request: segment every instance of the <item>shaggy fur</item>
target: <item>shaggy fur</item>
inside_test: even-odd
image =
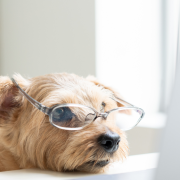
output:
[[[111,162],[118,160],[122,160],[128,155],[128,148],[125,134],[115,125],[114,117],[108,117],[107,120],[97,119],[92,123],[81,130],[74,131],[62,130],[52,126],[49,122],[49,117],[37,109],[27,101],[19,91],[13,84],[9,77],[0,76],[0,171],[13,170],[29,168],[35,168],[48,169],[56,171],[75,171],[98,172],[104,171],[109,165],[104,167],[98,166],[98,162],[105,160],[109,160]],[[57,104],[68,103],[73,103],[86,105],[94,108],[99,112],[102,102],[106,104],[105,109],[106,111],[123,105],[116,102],[110,98],[114,94],[118,95],[112,89],[101,84],[93,77],[84,78],[71,74],[62,73],[60,74],[50,74],[33,78],[28,80],[19,75],[15,75],[14,78],[27,94],[46,106],[51,107]],[[108,131],[110,130],[119,134],[121,138],[118,150],[112,154],[109,154],[102,149],[97,140],[100,136]]]

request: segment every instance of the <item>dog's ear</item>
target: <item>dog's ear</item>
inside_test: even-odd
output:
[[[97,80],[98,79],[93,76],[88,76],[86,79],[92,82],[96,85],[98,86],[102,86],[102,87],[111,91],[114,95],[116,97],[122,98],[122,97],[117,91],[112,88],[101,83]],[[124,105],[118,102],[117,103],[118,108],[119,107],[123,107]]]
[[[10,78],[6,76],[0,76],[0,124],[10,118],[12,113],[15,108],[20,107],[20,106],[22,102],[22,96],[17,88],[12,82]],[[21,75],[17,75],[13,77],[16,79],[21,87],[24,85],[22,84],[28,84],[26,83],[25,83],[25,79],[20,76]]]

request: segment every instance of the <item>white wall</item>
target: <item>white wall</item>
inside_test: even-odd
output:
[[[16,0],[0,0],[0,10],[1,14],[0,25],[1,30],[0,33],[1,52],[0,57],[0,75],[12,75],[15,71],[26,76],[35,76],[55,72],[70,72],[85,76],[89,74],[95,74],[95,19],[94,0]]]

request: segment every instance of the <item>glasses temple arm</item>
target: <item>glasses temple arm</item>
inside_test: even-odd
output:
[[[23,97],[24,95],[26,99],[35,107],[47,115],[49,115],[50,110],[51,109],[43,105],[28,95],[18,84],[15,80],[16,79],[12,78],[11,79],[14,84],[20,91],[23,95]]]
[[[121,103],[121,104],[126,105],[128,104],[133,107],[135,106],[128,102],[114,95],[115,99],[114,100],[116,100],[117,102]],[[121,102],[120,101],[122,101],[127,104],[124,104]],[[121,100],[119,101],[119,100]],[[113,99],[113,98],[112,98]]]

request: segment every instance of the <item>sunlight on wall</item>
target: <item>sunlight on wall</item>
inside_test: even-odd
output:
[[[160,20],[160,0],[151,0],[147,1],[141,0],[128,0],[124,1],[114,0],[97,0],[96,3],[96,65],[96,71],[98,79],[101,81],[116,88],[122,95],[125,99],[131,103],[144,109],[147,115],[148,114],[156,113],[159,108],[160,95],[161,73],[160,66],[161,60],[160,47],[161,43],[160,28],[161,27]]]

